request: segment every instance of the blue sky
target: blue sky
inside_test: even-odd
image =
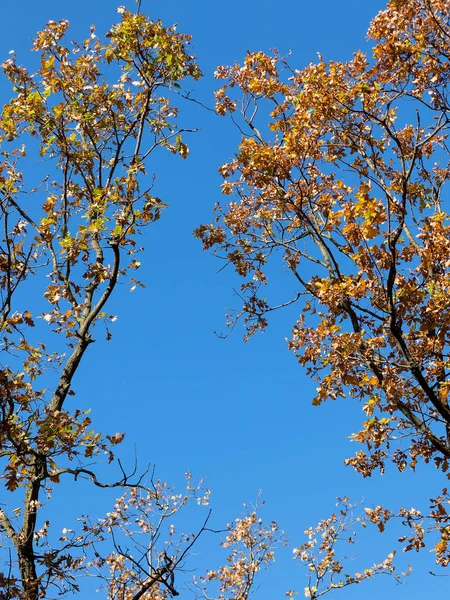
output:
[[[187,469],[206,480],[212,490],[213,526],[221,526],[242,512],[242,502],[253,501],[261,488],[266,502],[265,515],[279,522],[295,546],[302,542],[302,531],[333,511],[336,496],[346,495],[370,504],[419,505],[438,492],[440,483],[427,469],[414,475],[391,473],[364,480],[342,463],[354,450],[347,437],[359,427],[360,409],[349,401],[330,403],[315,409],[310,405],[315,388],[287,350],[285,340],[295,319],[295,309],[274,315],[267,332],[244,344],[238,327],[225,341],[213,334],[225,330],[224,307],[238,306],[231,290],[239,284],[231,270],[219,272],[222,263],[202,251],[191,231],[201,223],[209,222],[214,204],[220,200],[220,179],[216,169],[231,157],[240,138],[230,123],[192,104],[180,102],[181,123],[201,130],[188,140],[191,151],[188,161],[170,155],[149,166],[157,174],[157,194],[170,205],[159,223],[147,228],[143,242],[146,248],[140,278],[148,287],[130,294],[125,286],[110,304],[110,311],[120,317],[111,330],[114,338],[109,343],[99,338],[79,372],[75,385],[78,406],[91,409],[98,430],[128,432],[121,454],[131,457],[134,443],[142,463],[152,462],[161,478],[178,483]],[[213,73],[217,65],[242,60],[247,50],[279,49],[282,54],[292,51],[291,64],[300,69],[316,58],[319,50],[325,59],[347,60],[355,50],[366,47],[365,33],[370,20],[384,5],[383,1],[339,0],[270,2],[253,0],[226,3],[143,0],[142,8],[154,18],[161,18],[166,26],[177,22],[179,31],[193,35],[193,50],[206,77],[192,89],[194,96],[212,107],[214,86]],[[83,0],[59,2],[22,0],[4,8],[0,56],[3,61],[14,48],[19,62],[28,63],[32,35],[48,20],[69,19],[72,39],[84,39],[92,22],[102,35],[116,19],[115,9],[120,2]],[[424,575],[433,566],[428,553],[412,558],[417,572],[401,587],[387,578],[331,594],[328,598],[378,598],[382,594],[397,600],[438,596],[445,580]],[[282,552],[270,572],[262,575],[255,597],[264,600],[283,598],[287,589],[303,590],[306,580],[301,569],[292,564],[291,549]],[[352,553],[365,557],[364,567],[383,558],[394,545],[394,537],[373,533]],[[107,502],[93,490],[76,502],[93,512],[108,510]],[[66,506],[53,518],[63,520],[76,509],[70,505],[77,488],[57,492]],[[280,268],[277,285],[289,294],[291,283]],[[0,89],[1,100],[8,100],[7,82]],[[362,565],[356,558],[355,571]]]

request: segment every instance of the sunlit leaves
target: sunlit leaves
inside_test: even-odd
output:
[[[317,526],[308,528],[304,533],[306,541],[293,550],[295,560],[302,561],[308,568],[308,584],[304,589],[304,597],[316,599],[330,592],[356,584],[381,574],[394,576],[397,580],[409,574],[409,571],[405,573],[396,573],[394,562],[395,552],[389,553],[385,560],[355,573],[347,572],[350,566],[346,552],[345,546],[355,544],[359,529],[366,526],[367,519],[378,524],[381,532],[383,524],[390,516],[380,517],[381,506],[374,510],[366,508],[366,516],[358,516],[358,507],[351,504],[348,498],[339,499],[336,510],[330,517],[319,522]]]
[[[86,550],[103,535],[97,523],[77,534],[65,527],[60,546],[54,542],[51,520],[37,526],[44,491],[50,500],[53,487],[68,479],[86,478],[98,487],[132,488],[128,475],[109,485],[100,483],[92,466],[103,458],[112,463],[116,447],[123,441],[124,433],[105,435],[95,430],[87,410],[64,405],[74,395],[73,380],[86,351],[94,341],[93,332],[96,323],[104,323],[108,340],[112,337],[108,327],[115,319],[104,310],[120,279],[128,280],[133,288],[145,285],[127,273],[140,267],[137,255],[143,248],[135,242],[143,227],[159,218],[165,204],[152,193],[153,181],[147,177],[146,162],[161,147],[186,158],[189,151],[176,121],[173,90],[187,77],[198,79],[201,73],[189,49],[189,37],[144,16],[120,9],[120,19],[102,43],[92,26],[88,38],[79,44],[68,40],[69,21],[50,21],[37,35],[32,48],[40,56],[40,66],[34,73],[19,65],[14,52],[1,66],[11,84],[12,96],[0,115],[1,160],[0,165],[1,217],[0,289],[0,319],[2,362],[0,373],[0,440],[3,485],[23,504],[11,516],[0,510],[0,525],[11,543],[8,576],[0,576],[0,595],[31,600],[47,595],[47,589],[56,586],[60,594],[79,591],[78,576],[86,570]],[[27,169],[24,141],[31,147],[31,160],[46,170],[31,190],[23,185],[21,169]],[[137,585],[145,586],[149,573],[135,584],[128,582],[130,595]],[[165,587],[157,574],[152,586]],[[41,334],[49,343],[37,343]],[[141,481],[137,475],[133,483],[139,487]],[[120,551],[112,553],[120,563]]]
[[[217,206],[214,223],[196,229],[205,249],[213,249],[244,278],[240,294],[243,306],[228,321],[232,327],[241,317],[249,335],[268,326],[270,311],[294,304],[298,307],[289,346],[309,376],[318,380],[314,404],[350,397],[361,401],[365,415],[361,430],[350,437],[365,447],[346,462],[366,477],[392,463],[400,471],[433,461],[446,474],[450,448],[450,413],[447,400],[450,338],[449,210],[446,200],[450,175],[448,145],[450,107],[448,102],[450,29],[448,0],[391,0],[369,25],[372,58],[359,51],[346,63],[320,60],[299,71],[277,54],[249,53],[240,64],[216,69],[222,86],[216,93],[217,113],[231,116],[238,126],[240,139],[235,158],[220,168],[227,204]],[[277,259],[292,276],[292,295],[282,298],[276,286],[270,287]]]

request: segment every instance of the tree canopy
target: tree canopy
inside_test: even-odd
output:
[[[100,335],[109,341],[116,316],[110,308],[120,284],[144,288],[137,274],[143,259],[141,237],[168,205],[153,190],[162,150],[187,159],[186,134],[197,130],[182,126],[179,115],[185,101],[196,99],[181,86],[202,76],[188,36],[145,15],[138,0],[136,12],[119,6],[119,21],[101,38],[93,25],[86,40],[69,43],[69,21],[50,21],[36,36],[32,47],[38,58],[36,70],[23,67],[14,51],[1,66],[14,94],[0,114],[0,440],[1,480],[6,501],[0,505],[0,597],[10,600],[34,600],[90,593],[92,585],[110,600],[165,600],[186,591],[195,599],[249,600],[260,572],[273,564],[276,551],[289,542],[275,521],[264,522],[260,516],[261,498],[219,531],[211,525],[210,490],[188,472],[182,489],[176,489],[136,459],[129,470],[118,454],[125,432],[97,432],[86,404],[75,395],[81,366],[98,350]],[[445,486],[450,455],[449,355],[450,319],[450,223],[445,199],[450,171],[448,157],[450,46],[450,5],[448,0],[390,0],[369,26],[372,55],[358,51],[348,62],[318,60],[299,71],[280,53],[248,52],[242,64],[217,67],[216,112],[231,119],[241,138],[235,157],[220,168],[227,203],[217,205],[214,221],[195,230],[206,250],[212,249],[243,278],[240,293],[242,307],[228,317],[230,327],[243,320],[247,338],[269,326],[271,311],[287,309],[295,315],[289,347],[310,378],[319,382],[314,404],[350,398],[358,401],[363,411],[363,426],[350,438],[363,447],[345,462],[366,478],[392,464],[401,474],[424,462],[439,469],[443,490],[431,491],[430,509],[359,506],[343,496],[333,514],[307,530],[290,555],[307,569],[307,586],[285,582],[286,596],[292,599],[301,587],[306,597],[317,598],[380,575],[405,576],[395,565],[395,549],[366,569],[348,568],[346,546],[355,542],[356,531],[373,523],[381,533],[394,518],[403,524],[400,547],[408,551],[430,547],[442,568],[450,563],[450,495]],[[80,514],[75,524],[58,529],[52,511],[59,489],[102,491],[107,509],[102,513]],[[273,304],[267,298],[271,285],[277,293],[277,268],[289,272],[293,293]],[[207,554],[195,562],[194,554],[207,537],[226,550],[222,565]]]
[[[449,215],[446,197],[450,172],[448,159],[450,50],[450,6],[447,0],[392,0],[373,20],[367,34],[373,45],[372,57],[358,51],[349,62],[320,61],[298,71],[277,53],[249,52],[242,64],[217,68],[216,77],[224,83],[216,93],[217,111],[237,123],[242,136],[235,158],[221,167],[223,193],[232,197],[231,203],[217,206],[215,221],[196,230],[206,249],[212,249],[228,261],[245,281],[241,286],[243,308],[230,318],[230,326],[242,317],[249,335],[266,328],[270,311],[295,303],[299,313],[288,345],[308,374],[319,382],[314,404],[349,396],[360,401],[365,416],[361,430],[351,436],[364,447],[346,461],[366,478],[392,461],[400,472],[424,460],[442,471],[445,485],[450,454],[449,363],[450,319],[449,289],[450,277]],[[405,508],[400,513],[412,530],[404,539],[407,549],[423,547],[426,527],[439,534],[434,548],[438,563],[445,565],[450,561],[448,495],[446,486],[432,502],[429,515]],[[271,283],[265,269],[276,261],[291,273],[297,292],[272,307],[266,298]],[[380,507],[369,515],[381,528],[392,514]]]

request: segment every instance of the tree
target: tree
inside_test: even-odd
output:
[[[192,506],[207,507],[210,493],[188,475],[185,488],[180,494],[151,473],[127,473],[113,453],[125,434],[104,435],[93,430],[88,409],[74,405],[74,381],[80,366],[94,343],[94,330],[110,339],[109,323],[116,319],[108,313],[108,303],[120,280],[142,285],[133,275],[139,267],[137,237],[144,227],[156,221],[165,205],[152,194],[152,182],[146,176],[146,164],[161,147],[186,158],[188,151],[176,122],[177,111],[171,100],[185,78],[199,79],[201,72],[189,49],[190,37],[121,7],[119,20],[101,42],[92,26],[89,37],[82,43],[65,44],[68,21],[50,22],[37,34],[33,48],[41,57],[36,74],[19,65],[14,54],[2,66],[14,89],[14,97],[3,109],[0,120],[1,141],[0,184],[1,201],[0,314],[1,344],[0,435],[1,479],[8,497],[0,509],[0,596],[5,599],[33,600],[73,594],[81,590],[81,577],[98,577],[107,598],[160,599],[178,595],[175,580],[199,535],[208,530],[209,514],[191,517],[199,523],[195,533],[184,534],[175,531],[176,515]],[[269,563],[281,537],[275,525],[265,526],[252,508],[227,528],[231,553],[226,572],[219,571],[214,578],[237,598],[246,599],[258,568]],[[85,491],[86,481],[97,488],[116,488],[120,496],[103,518],[80,515],[76,527],[52,527],[53,490],[72,479]],[[117,464],[121,475],[111,483],[103,481],[96,466],[103,456]],[[251,551],[259,553],[258,563],[250,559],[250,547],[235,531],[252,531]],[[46,170],[40,180],[29,183],[42,168]]]
[[[320,382],[314,404],[349,396],[360,401],[364,415],[362,427],[352,438],[366,447],[345,462],[367,477],[391,461],[401,473],[421,461],[432,464],[446,476],[450,459],[449,356],[450,328],[450,222],[445,196],[450,176],[448,155],[450,51],[450,3],[446,0],[391,0],[370,24],[368,36],[373,43],[372,58],[358,50],[348,63],[320,60],[298,71],[277,53],[249,52],[242,65],[217,68],[216,77],[225,83],[216,93],[218,114],[231,116],[243,136],[234,159],[219,168],[224,180],[222,192],[233,197],[232,203],[216,207],[215,221],[195,231],[206,249],[213,249],[245,279],[241,287],[242,309],[228,319],[231,327],[242,317],[247,328],[247,337],[268,325],[267,313],[295,303],[299,308],[289,345],[308,374]],[[397,514],[411,530],[402,539],[407,550],[423,548],[427,531],[433,532],[437,562],[445,567],[450,562],[448,492],[446,487],[432,502],[428,513],[403,508]],[[291,275],[296,289],[292,297],[270,303],[266,297],[270,284],[266,267],[278,260]],[[380,506],[366,511],[381,530],[393,514]]]

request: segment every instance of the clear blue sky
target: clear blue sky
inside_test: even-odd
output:
[[[266,333],[244,345],[240,329],[223,341],[213,334],[225,329],[224,308],[238,304],[231,291],[239,284],[231,270],[218,273],[222,263],[202,251],[191,230],[210,219],[213,206],[220,198],[220,180],[216,168],[231,157],[240,138],[227,121],[190,104],[181,107],[183,124],[202,129],[189,140],[192,155],[185,161],[171,156],[149,167],[158,175],[157,194],[170,206],[159,223],[146,229],[144,262],[140,275],[148,288],[130,294],[124,286],[109,308],[118,315],[111,342],[100,340],[91,348],[75,383],[77,406],[91,408],[97,430],[128,432],[121,453],[131,456],[134,442],[143,465],[151,461],[160,477],[177,484],[186,470],[207,478],[207,486],[212,489],[213,525],[219,527],[234,518],[262,488],[267,519],[276,519],[291,539],[290,549],[282,553],[270,572],[262,575],[254,598],[265,600],[282,599],[287,588],[302,591],[307,582],[301,569],[292,562],[292,547],[302,543],[302,531],[333,511],[336,496],[346,495],[369,504],[419,505],[439,491],[439,482],[426,471],[414,475],[389,473],[365,481],[342,463],[355,449],[346,437],[359,427],[360,408],[349,402],[335,402],[314,409],[310,403],[315,388],[288,352],[285,340],[295,319],[295,310],[274,316]],[[292,49],[291,65],[301,69],[320,52],[325,59],[347,60],[355,50],[366,47],[365,33],[370,20],[385,4],[379,0],[268,1],[258,0],[215,2],[204,0],[180,1],[143,0],[142,8],[154,18],[161,18],[166,26],[177,22],[179,31],[193,35],[193,50],[206,77],[191,90],[204,104],[213,105],[213,73],[217,65],[242,60],[247,50],[269,50],[275,47],[285,54]],[[6,3],[2,13],[1,60],[14,48],[20,62],[28,63],[32,36],[47,20],[70,19],[72,39],[84,39],[92,22],[102,35],[116,19],[115,9],[119,3],[108,0],[24,0]],[[433,564],[427,552],[421,557],[412,556],[417,571],[404,586],[397,586],[388,578],[329,595],[333,598],[395,598],[399,600],[441,596],[446,579],[425,576]],[[367,542],[352,552],[365,557],[364,567],[383,558],[394,545],[392,538],[371,532]],[[94,489],[91,496],[78,499],[76,504],[93,514],[109,508]],[[66,507],[53,517],[62,521],[75,512],[71,502],[77,489],[58,492]],[[290,282],[279,269],[279,289],[289,291]],[[0,98],[7,101],[9,92],[6,82],[0,88]],[[362,564],[356,559],[355,570]]]

